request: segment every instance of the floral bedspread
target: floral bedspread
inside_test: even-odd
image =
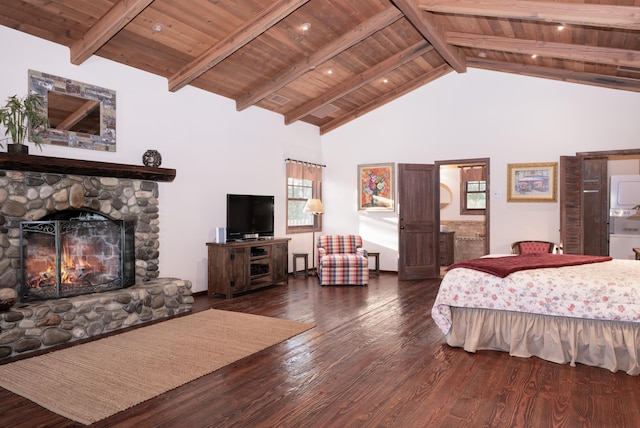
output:
[[[432,317],[445,336],[451,328],[451,307],[479,308],[534,313],[547,315],[606,320],[640,322],[640,261],[615,259],[607,262],[567,267],[534,269],[519,271],[502,278],[487,273],[465,268],[456,268],[448,271],[443,279],[432,310]]]

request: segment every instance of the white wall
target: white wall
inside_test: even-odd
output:
[[[634,156],[634,158],[609,160],[607,167],[607,172],[609,177],[613,175],[636,175],[640,174],[640,160]]]
[[[445,207],[440,209],[440,220],[459,220],[463,219],[467,220],[467,216],[460,215],[460,172],[458,167],[446,165],[440,168],[440,180],[441,186],[445,185],[451,190],[451,202]],[[471,220],[478,220],[476,218]]]
[[[166,79],[93,56],[81,66],[71,65],[67,48],[0,26],[0,52],[4,60],[0,85],[0,101],[13,94],[24,95],[27,90],[27,69],[32,69],[113,89],[117,91],[117,153],[105,153],[87,150],[45,146],[42,153],[30,148],[37,155],[141,165],[142,152],[153,147],[163,155],[163,167],[177,169],[175,182],[160,184],[160,275],[193,280],[195,291],[206,290],[206,242],[214,240],[215,227],[226,224],[225,193],[275,194],[276,198],[276,234],[284,237],[285,157],[326,164],[324,179],[324,233],[361,233],[371,251],[381,251],[381,269],[397,270],[397,213],[369,213],[357,211],[357,165],[365,163],[431,163],[435,161],[487,157],[491,159],[491,252],[506,253],[512,241],[527,238],[559,240],[559,212],[557,203],[509,203],[505,202],[507,163],[551,162],[580,151],[638,148],[640,94],[472,69],[464,74],[452,73],[319,138],[317,128],[302,123],[284,127],[282,116],[255,107],[238,113],[232,101],[188,86],[174,94],[168,91]],[[293,235],[289,252],[311,252],[311,235]]]
[[[41,153],[32,145],[29,150],[35,155],[141,165],[141,156],[147,148],[157,149],[162,155],[162,167],[177,169],[174,182],[160,184],[160,275],[192,280],[195,291],[206,290],[206,242],[215,241],[215,228],[226,224],[226,193],[273,194],[276,198],[276,236],[285,236],[285,157],[320,163],[320,136],[316,127],[300,123],[285,127],[282,116],[255,107],[238,113],[233,101],[189,86],[175,93],[168,92],[166,79],[94,56],[79,66],[71,65],[68,48],[55,44],[0,26],[0,53],[3,59],[0,98],[2,104],[11,95],[24,96],[27,92],[27,70],[32,69],[115,90],[117,99],[117,152],[111,153],[44,145]],[[311,234],[292,237],[290,251],[311,250]]]
[[[491,253],[507,253],[513,241],[529,238],[559,241],[559,203],[506,203],[507,163],[558,162],[561,155],[573,155],[577,152],[638,148],[640,95],[635,93],[473,69],[463,74],[451,73],[322,137],[322,155],[326,164],[324,188],[325,221],[326,231],[332,233],[356,231],[361,233],[368,247],[381,252],[381,270],[397,270],[397,213],[365,213],[356,211],[356,172],[358,164],[390,162],[403,163],[431,163],[435,161],[490,157],[490,207]]]

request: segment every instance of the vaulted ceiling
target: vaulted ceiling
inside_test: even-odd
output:
[[[178,91],[187,84],[235,100],[238,111],[254,105],[283,115],[286,125],[300,120],[317,126],[322,135],[448,73],[464,73],[470,67],[640,92],[640,0],[574,1],[458,0],[27,0],[0,0],[0,24],[69,47],[71,63],[79,65],[96,55],[167,78],[167,91]]]

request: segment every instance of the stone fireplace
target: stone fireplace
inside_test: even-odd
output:
[[[190,281],[171,278],[159,278],[159,216],[158,181],[173,181],[175,170],[24,155],[0,153],[0,289],[14,289],[20,300],[8,310],[0,313],[0,363],[8,358],[77,340],[88,338],[118,329],[189,311],[193,302]],[[75,275],[74,282],[87,287],[80,293],[68,292],[69,282],[63,275]],[[65,255],[62,243],[66,239],[73,248],[74,255]],[[128,254],[114,264],[111,260],[116,249]],[[77,225],[90,227],[88,232],[76,232]],[[48,274],[46,264],[53,264],[55,273]],[[61,268],[67,262],[71,272],[63,273]],[[94,244],[98,248],[86,249]],[[55,229],[62,233],[56,236]]]
[[[135,278],[137,282],[158,278],[159,236],[158,182],[120,178],[79,176],[63,174],[0,170],[0,236],[0,287],[10,287],[18,291],[21,283],[20,248],[20,223],[26,221],[31,222],[40,220],[57,212],[82,209],[98,213],[111,219],[129,221],[135,223]]]
[[[109,219],[99,214],[84,210],[67,210],[57,212],[38,221],[20,223],[21,286],[19,296],[21,301],[45,300],[113,290],[130,286],[135,283],[135,259],[134,236],[135,222]]]

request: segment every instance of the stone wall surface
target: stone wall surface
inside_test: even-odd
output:
[[[485,241],[486,227],[485,221],[483,216],[483,220],[441,220],[441,224],[446,230],[455,232],[454,262],[476,258],[480,257],[486,254],[486,245]]]
[[[485,237],[456,237],[455,241],[454,258],[454,262],[457,262],[481,257],[486,254],[485,247]]]
[[[0,312],[0,363],[16,357],[102,335],[106,333],[190,311],[194,301],[191,289],[193,284],[189,281],[172,278],[157,278],[128,288],[101,293],[89,294],[62,299],[31,303],[18,303],[5,312]]]
[[[483,216],[483,220],[441,220],[440,224],[444,226],[447,231],[455,232],[456,237],[484,237],[486,230],[486,224]]]
[[[72,209],[82,209],[96,212],[115,220],[135,220],[136,282],[148,281],[159,276],[159,223],[158,186],[156,182],[143,180],[44,173],[0,170],[0,288],[7,287],[19,291],[20,275],[20,221],[36,221],[54,212]]]

